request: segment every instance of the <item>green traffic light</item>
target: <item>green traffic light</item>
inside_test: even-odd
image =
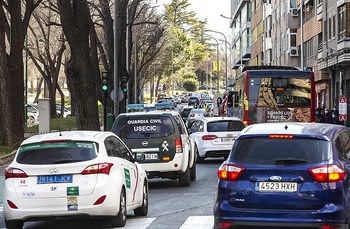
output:
[[[127,88],[124,88],[124,92],[127,92]]]
[[[106,91],[108,89],[107,85],[103,85],[102,88],[102,90]]]

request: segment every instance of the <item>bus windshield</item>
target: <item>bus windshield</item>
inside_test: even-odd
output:
[[[280,77],[272,78],[251,77],[249,80],[249,106],[264,107],[311,107],[311,84],[310,79],[306,78],[284,78]]]

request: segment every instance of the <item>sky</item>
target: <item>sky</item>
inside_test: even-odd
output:
[[[189,9],[196,12],[197,16],[200,20],[204,20],[207,18],[208,23],[206,28],[213,30],[221,32],[225,34],[227,39],[230,40],[229,38],[231,33],[231,29],[229,28],[229,24],[230,20],[220,16],[221,14],[227,17],[231,16],[230,8],[231,0],[189,0],[190,5]],[[171,2],[171,0],[158,0],[158,4],[163,5],[163,4]],[[217,33],[212,33],[213,36],[218,39],[224,39],[223,36]]]

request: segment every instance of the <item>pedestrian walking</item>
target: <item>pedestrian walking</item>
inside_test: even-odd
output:
[[[233,91],[230,91],[228,96],[227,105],[228,108],[227,117],[232,117],[233,115]]]

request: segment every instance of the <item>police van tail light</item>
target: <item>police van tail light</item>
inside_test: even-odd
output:
[[[5,169],[5,179],[12,178],[25,178],[29,176],[23,171],[23,170],[15,168],[10,167]]]
[[[175,150],[176,148],[176,153],[183,153],[182,146],[182,140],[180,136],[177,140],[176,138],[175,146],[176,144]]]
[[[113,165],[112,163],[100,163],[92,165],[91,165],[87,167],[83,170],[81,174],[83,175],[94,174],[104,174],[102,173],[109,175],[110,171],[110,170]]]
[[[318,167],[309,169],[310,174],[312,175],[316,182],[320,183],[333,182],[344,180],[346,175],[345,171],[337,166],[338,165],[328,165],[326,166]]]
[[[202,135],[202,140],[214,140],[218,138],[216,135],[204,135],[203,137]]]
[[[241,167],[235,165],[223,164],[219,167],[218,174],[218,178],[222,180],[235,181],[239,180],[240,177],[243,173],[245,168]]]

